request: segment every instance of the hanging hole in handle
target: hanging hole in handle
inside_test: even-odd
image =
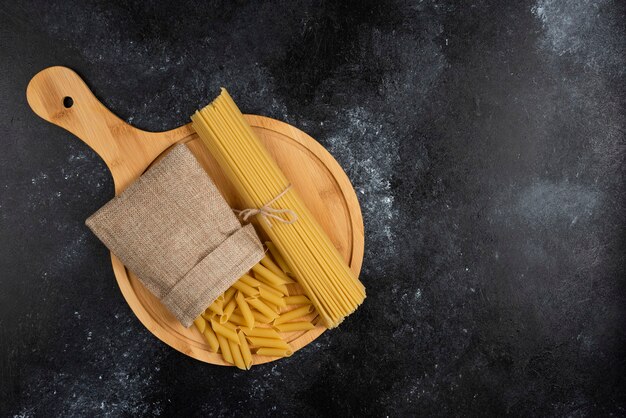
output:
[[[63,98],[63,104],[65,108],[70,108],[73,106],[74,102],[72,98],[72,97],[67,96]]]

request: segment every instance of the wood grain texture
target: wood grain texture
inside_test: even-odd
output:
[[[27,99],[34,112],[44,119],[64,128],[81,139],[99,154],[110,169],[115,185],[115,194],[119,194],[172,146],[182,142],[186,143],[214,181],[232,208],[243,208],[234,188],[213,158],[201,144],[190,123],[168,132],[155,133],[143,131],[131,126],[113,114],[98,101],[80,77],[70,69],[63,67],[50,67],[34,76],[27,88]],[[300,130],[283,122],[260,116],[244,115],[247,120],[300,195],[312,213],[356,274],[360,272],[364,249],[364,235],[361,211],[356,195],[348,178],[334,158],[315,140]],[[185,329],[118,259],[112,253],[111,258],[114,273],[125,299],[139,320],[157,337],[180,352],[207,363],[226,365],[219,355],[209,351],[203,337],[194,327]],[[305,346],[326,330],[318,325],[314,330],[286,333],[286,338],[295,351]],[[274,360],[274,358],[253,355],[254,364],[259,364]],[[73,105],[67,108],[63,102],[66,97],[71,97]],[[262,230],[257,228],[263,238]],[[297,285],[292,290],[299,290]]]

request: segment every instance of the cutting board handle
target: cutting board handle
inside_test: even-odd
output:
[[[154,133],[140,130],[128,124],[109,111],[93,94],[78,74],[66,67],[54,66],[43,70],[34,76],[28,85],[26,94],[28,102],[34,112],[43,119],[67,130],[89,145],[104,161],[110,170],[115,184],[116,195],[118,194],[135,179],[142,174],[151,162],[173,144],[192,134],[193,130],[189,124],[168,132]]]

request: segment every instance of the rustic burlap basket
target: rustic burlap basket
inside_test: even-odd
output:
[[[181,144],[177,146],[124,191],[87,219],[86,224],[102,241],[178,319],[186,328],[211,303],[263,257],[264,250],[252,225],[242,227],[239,221],[210,178],[187,147]]]

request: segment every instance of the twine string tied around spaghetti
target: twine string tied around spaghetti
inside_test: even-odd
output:
[[[267,203],[259,208],[249,208],[241,210],[233,210],[245,223],[252,217],[259,214],[271,229],[272,225],[269,219],[273,219],[279,222],[287,224],[293,224],[298,220],[298,216],[296,212],[287,208],[274,208],[271,206],[288,192],[293,187],[290,183],[283,191]],[[282,214],[287,215],[288,219],[280,216]]]

